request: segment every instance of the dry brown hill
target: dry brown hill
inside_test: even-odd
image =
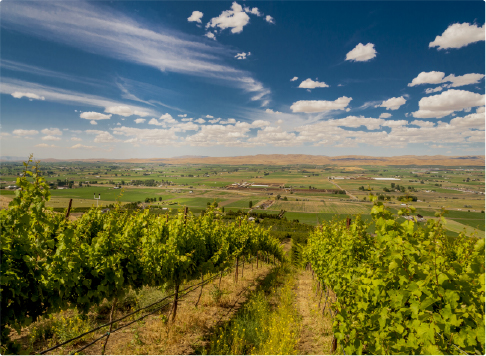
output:
[[[68,161],[101,162],[139,163],[196,164],[215,164],[236,165],[251,164],[274,165],[304,164],[317,165],[335,164],[341,166],[380,165],[386,166],[389,165],[406,165],[429,166],[433,165],[450,166],[485,166],[485,155],[469,156],[444,156],[440,155],[432,156],[419,156],[409,155],[390,157],[379,157],[354,155],[346,156],[335,156],[335,157],[319,155],[289,154],[290,155],[276,154],[271,154],[267,155],[261,154],[250,156],[218,157],[184,156],[182,157],[166,158],[138,159],[139,158],[125,159],[72,159],[68,160],[50,159],[44,159],[43,162],[64,162]]]

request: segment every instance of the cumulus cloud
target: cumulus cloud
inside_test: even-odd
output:
[[[185,132],[186,131],[197,131],[199,128],[199,126],[191,122],[186,122],[188,123],[181,123],[176,125],[176,128],[180,129],[180,130]]]
[[[93,120],[91,120],[90,123],[92,125],[97,125],[98,124],[97,121]]]
[[[202,23],[201,18],[203,17],[203,13],[199,11],[193,11],[190,17],[187,18],[188,22],[193,22]]]
[[[438,86],[440,87],[432,88],[427,88],[425,91],[426,94],[429,94],[441,91],[443,90],[443,86]]]
[[[485,102],[485,96],[483,95],[463,90],[450,89],[440,94],[422,98],[419,102],[419,110],[412,113],[415,118],[441,118],[453,113],[454,111],[458,111],[473,107],[484,106]]]
[[[44,96],[40,96],[36,94],[32,93],[24,92],[20,92],[16,91],[11,94],[13,97],[19,99],[23,97],[29,98],[30,100],[34,99],[39,100],[45,100],[45,98]]]
[[[173,118],[169,113],[167,113],[163,115],[159,118],[159,120],[163,120],[165,122],[169,124],[175,123],[178,122],[174,119]]]
[[[62,138],[55,136],[50,135],[42,137],[42,140],[47,141],[60,141],[61,139]]]
[[[213,119],[214,117],[215,116],[208,115],[204,116],[209,119]]]
[[[298,80],[298,78],[299,77],[295,76],[291,79],[289,80],[292,82]]]
[[[41,134],[42,133],[46,135],[62,136],[62,131],[60,129],[56,128],[54,128],[46,129],[48,128],[41,130]]]
[[[379,107],[383,107],[387,109],[388,110],[396,110],[400,108],[400,106],[404,105],[406,103],[406,99],[402,96],[400,97],[394,97],[384,101],[379,105]]]
[[[330,86],[328,85],[324,82],[313,81],[312,79],[308,78],[300,83],[299,88],[313,89],[316,88],[325,88]]]
[[[456,23],[449,26],[441,35],[436,37],[435,40],[429,43],[429,48],[438,47],[438,49],[460,48],[476,42],[485,40],[485,26],[479,27],[475,24],[464,23],[460,24]]]
[[[53,145],[50,145],[45,143],[41,143],[36,145],[35,146],[35,147],[44,148],[53,148],[58,146],[51,144]]]
[[[82,141],[82,139],[77,137],[71,137],[71,141],[77,141],[78,142]]]
[[[122,116],[126,117],[130,116],[134,114],[131,108],[127,106],[113,106],[105,108],[105,112]]]
[[[257,16],[263,16],[263,15],[259,10],[258,8],[254,7],[250,9],[249,7],[245,6],[244,9],[245,12],[250,13]]]
[[[211,32],[207,32],[204,36],[214,40],[216,40],[215,34]]]
[[[194,120],[194,122],[201,124],[205,123],[207,121],[201,118],[196,119],[198,120]]]
[[[120,140],[115,138],[113,135],[106,131],[96,130],[86,130],[86,133],[91,134],[95,134],[96,136],[94,140],[94,142],[100,143],[104,143],[119,142]]]
[[[333,110],[342,110],[346,108],[352,99],[344,96],[339,98],[334,101],[317,100],[303,101],[298,101],[292,104],[290,108],[293,112],[301,112],[308,113],[323,112]]]
[[[240,33],[243,31],[243,27],[248,24],[250,19],[246,12],[243,10],[242,6],[235,2],[233,2],[230,10],[226,10],[222,12],[220,16],[211,19],[206,26],[206,29],[211,28],[218,28],[222,30],[231,29],[231,33]]]
[[[430,89],[428,93],[434,92],[441,91],[443,87],[456,87],[473,84],[476,84],[485,77],[483,74],[473,73],[466,74],[461,76],[456,76],[453,74],[446,76],[444,72],[432,71],[430,72],[422,72],[407,85],[411,87],[424,84],[434,84],[451,83],[434,89]]]
[[[18,136],[31,136],[36,135],[40,132],[39,131],[35,130],[27,130],[21,129],[17,129],[12,132],[12,134]]]
[[[94,146],[89,146],[80,144],[76,144],[69,148],[74,149],[85,149],[94,150],[98,148]]]
[[[390,118],[392,115],[389,113],[383,113],[378,117],[380,118],[387,119],[385,118]]]
[[[182,118],[181,121],[185,122],[189,122],[193,121],[193,118]]]
[[[246,57],[251,55],[251,52],[246,53],[244,52],[240,53],[239,53],[234,57],[240,60],[248,58]]]
[[[99,120],[103,120],[110,119],[112,115],[111,114],[107,115],[105,114],[94,112],[84,112],[80,114],[80,118],[93,121]]]
[[[145,122],[146,120],[147,119],[138,118],[134,120],[136,124],[140,124]]]
[[[376,53],[377,53],[374,47],[374,44],[370,43],[364,45],[360,42],[357,46],[346,55],[346,60],[357,61],[367,61],[371,59],[376,57]]]
[[[432,122],[430,121],[416,120],[415,120],[410,123],[411,125],[415,125],[421,127],[433,127],[436,125]]]
[[[282,114],[282,112],[271,110],[273,109],[266,109],[265,112],[269,114]]]
[[[147,123],[150,125],[154,125],[167,127],[166,123],[162,122],[159,122],[157,119],[153,118]]]
[[[275,24],[275,21],[273,17],[269,15],[268,14],[265,18],[265,19],[268,23]]]

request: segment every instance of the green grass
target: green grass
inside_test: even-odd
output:
[[[85,187],[73,189],[51,190],[52,197],[72,198],[93,200],[93,194],[96,194],[96,198],[101,193],[101,199],[107,201],[116,201],[122,192],[122,195],[119,201],[128,202],[144,201],[146,197],[157,198],[161,197],[165,200],[170,199],[176,196],[175,194],[168,193],[164,190],[152,188],[132,188],[112,189],[112,187],[92,187]]]
[[[238,313],[234,319],[217,329],[210,340],[209,345],[202,353],[214,355],[234,355],[267,354],[286,355],[297,354],[297,346],[299,339],[300,319],[294,304],[295,298],[293,287],[295,282],[291,274],[291,270],[288,264],[283,264],[285,266],[274,269],[264,280],[246,304]]]

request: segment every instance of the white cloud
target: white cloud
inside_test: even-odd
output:
[[[464,109],[472,107],[484,106],[485,102],[485,96],[483,95],[463,90],[451,89],[440,94],[422,98],[419,102],[419,110],[412,113],[415,118],[441,118],[450,114],[456,111],[464,110]]]
[[[215,119],[209,120],[210,123],[214,124],[220,121],[221,119],[222,118],[217,118]]]
[[[82,139],[77,137],[71,137],[71,141],[78,141],[78,142],[82,141]]]
[[[451,25],[444,31],[442,35],[436,37],[434,41],[429,43],[429,48],[438,47],[438,49],[459,48],[466,46],[472,43],[485,40],[485,26],[479,27],[475,24],[464,23],[460,24],[456,23]]]
[[[220,121],[220,124],[235,124],[236,122],[236,120],[232,118],[227,118],[229,119]]]
[[[453,83],[448,86],[449,87],[456,87],[473,84],[476,84],[485,77],[484,76],[483,74],[471,73],[470,74],[466,74],[461,76],[457,76],[457,77],[453,74],[450,75],[444,78],[443,82],[449,82]]]
[[[203,17],[203,13],[199,11],[193,11],[190,17],[187,18],[188,22],[193,22],[202,23],[201,18]]]
[[[349,116],[345,118],[330,120],[328,121],[331,125],[342,126],[357,128],[361,126],[365,126],[369,130],[375,130],[380,128],[387,120],[372,118],[367,118],[362,116],[358,117],[354,116]]]
[[[205,117],[209,119],[213,119],[214,117],[210,115],[206,115]]]
[[[20,136],[31,136],[36,135],[40,132],[36,130],[29,130],[17,129],[17,130],[12,131],[13,135]]]
[[[107,131],[95,130],[86,130],[86,133],[91,134],[95,134],[96,136],[93,142],[102,143],[118,142],[121,141],[117,139]]]
[[[485,108],[483,105],[482,107],[478,107],[476,110],[477,113],[485,113]]]
[[[240,60],[248,58],[246,57],[251,55],[251,52],[246,53],[244,52],[240,53],[239,53],[234,57]]]
[[[206,122],[207,121],[201,118],[196,119],[198,120],[193,120],[196,122],[200,124],[202,124]]]
[[[416,120],[415,120],[410,123],[411,125],[415,125],[421,127],[434,127],[435,125],[435,123],[430,121]]]
[[[138,118],[133,121],[137,124],[139,124],[144,123],[146,120],[147,119]]]
[[[58,146],[51,144],[53,145],[45,144],[47,143],[43,143],[35,145],[35,147],[44,148],[51,148],[58,147]]]
[[[159,119],[159,120],[163,120],[165,122],[169,124],[175,123],[178,122],[174,119],[173,118],[169,113],[165,113],[167,114],[163,114]]]
[[[105,108],[105,112],[122,116],[126,117],[130,116],[134,114],[131,108],[127,106],[114,106],[110,107]]]
[[[184,122],[189,122],[193,121],[193,118],[184,118],[180,120]]]
[[[259,10],[259,9],[255,7],[250,9],[249,7],[245,6],[244,7],[244,11],[260,17],[263,15]]]
[[[135,111],[134,109],[133,114],[138,116],[145,117],[150,115],[150,113],[142,111],[136,110]]]
[[[291,79],[289,80],[292,82],[298,80],[298,78],[299,77],[295,76]]]
[[[45,97],[37,95],[38,94],[24,92],[20,92],[16,91],[11,94],[14,98],[21,99],[19,98],[25,97],[31,99],[41,100],[45,100]]]
[[[290,108],[293,112],[301,112],[308,113],[323,112],[333,110],[342,110],[346,108],[352,99],[344,96],[339,98],[334,101],[317,100],[303,101],[298,101],[292,104]]]
[[[383,118],[384,119],[388,118],[392,116],[390,113],[382,113],[379,117],[379,118]]]
[[[410,87],[422,84],[439,84],[443,82],[443,78],[445,74],[444,72],[433,71],[429,72],[422,72],[407,85]]]
[[[242,6],[235,2],[233,2],[230,10],[226,10],[222,12],[220,16],[211,19],[206,26],[206,28],[218,28],[222,30],[227,29],[231,29],[231,33],[240,33],[243,31],[243,27],[249,23],[249,16],[243,10]]]
[[[41,130],[42,133],[46,135],[62,136],[62,131],[60,129],[56,128],[54,128],[46,129],[48,128]]]
[[[433,84],[452,83],[434,89],[426,90],[426,93],[430,93],[434,92],[441,91],[443,87],[456,87],[473,84],[476,84],[485,77],[483,74],[473,73],[466,74],[461,76],[456,76],[453,74],[446,76],[444,72],[433,71],[429,72],[422,72],[407,85],[410,87],[423,84]]]
[[[176,116],[183,118],[187,117],[187,114],[180,114]]]
[[[402,96],[401,97],[397,97],[391,98],[387,100],[382,102],[379,106],[380,107],[384,107],[388,110],[396,110],[400,108],[400,106],[404,105],[406,103],[406,99]]]
[[[267,108],[265,111],[266,113],[271,114],[281,114],[283,113],[278,111],[274,111],[271,109]]]
[[[166,123],[162,122],[159,122],[157,119],[153,118],[147,123],[150,125],[155,125],[160,126],[167,127]]]
[[[55,136],[50,135],[42,137],[42,140],[47,141],[60,141],[61,139],[62,138]]]
[[[265,19],[268,23],[275,24],[275,21],[273,17],[269,15],[268,14],[265,18]]]
[[[346,55],[346,60],[359,61],[367,61],[371,59],[376,57],[376,53],[377,53],[374,47],[374,44],[370,43],[364,45],[360,42],[357,46]]]
[[[204,36],[214,40],[216,40],[215,34],[211,32],[207,32]]]
[[[181,123],[176,125],[176,128],[180,129],[180,130],[185,132],[186,131],[195,131],[199,130],[199,126],[191,122],[186,122],[188,123]]]
[[[114,129],[113,133],[116,135],[123,135],[129,138],[124,142],[133,144],[134,145],[141,144],[148,145],[161,146],[165,146],[169,145],[173,146],[177,145],[180,140],[176,135],[176,132],[181,130],[176,128],[164,129],[142,129],[136,128],[123,127]]]
[[[265,127],[270,125],[271,123],[268,121],[260,120],[256,120],[254,121],[253,121],[251,125],[254,127]]]
[[[84,112],[80,114],[80,118],[82,118],[88,120],[96,121],[97,120],[101,120],[110,119],[112,115],[111,114],[109,115],[104,114],[95,112]]]
[[[425,91],[426,94],[429,94],[441,91],[443,90],[443,86],[438,86],[440,87],[432,88],[427,88]]]
[[[91,120],[90,123],[92,125],[97,125],[98,124],[97,121],[93,120]]]
[[[324,82],[313,81],[312,79],[308,78],[300,83],[299,88],[313,89],[316,88],[325,88],[330,86],[328,85]]]
[[[86,149],[93,150],[98,149],[97,147],[93,146],[89,146],[80,144],[76,144],[69,148],[74,149]]]

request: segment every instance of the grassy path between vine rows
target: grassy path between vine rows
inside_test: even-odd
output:
[[[298,347],[298,353],[304,355],[324,355],[331,354],[332,338],[332,321],[329,314],[322,315],[322,309],[324,302],[323,297],[319,309],[319,295],[316,296],[316,284],[312,277],[312,272],[304,270],[300,270],[295,279],[295,304],[298,311],[301,316],[301,321],[302,325]]]

